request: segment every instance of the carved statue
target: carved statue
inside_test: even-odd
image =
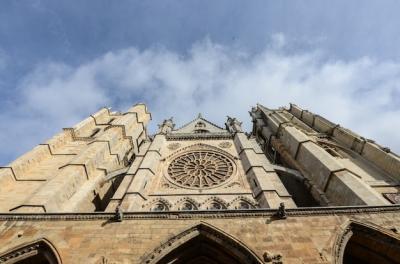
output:
[[[235,118],[234,118],[227,116],[227,122],[225,124],[228,131],[232,133],[241,132],[243,132],[242,127],[241,129],[242,122],[240,122]]]
[[[118,222],[122,222],[123,218],[123,213],[122,209],[120,205],[118,205],[115,212],[115,220]]]
[[[257,107],[252,107],[251,111],[249,111],[250,116],[252,117],[252,121],[255,121],[257,118]]]
[[[266,263],[280,264],[284,263],[282,261],[282,255],[280,254],[272,254],[268,252],[266,252],[263,254],[263,258]]]
[[[285,209],[285,205],[282,201],[282,203],[280,203],[280,205],[278,209],[277,214],[276,214],[279,219],[285,219],[287,218]]]
[[[173,122],[173,117],[166,119],[161,123],[163,124],[158,125],[159,129],[158,133],[163,134],[168,134],[172,131],[175,126],[175,124]]]

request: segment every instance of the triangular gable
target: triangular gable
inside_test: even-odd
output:
[[[197,118],[193,120],[181,127],[173,131],[172,133],[203,133],[201,132],[208,133],[206,132],[213,133],[217,133],[226,132],[226,130],[209,121],[204,118],[203,118],[201,114],[199,114]]]

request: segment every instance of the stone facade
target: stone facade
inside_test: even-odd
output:
[[[137,104],[124,113],[112,112],[105,107],[72,128],[68,128],[0,170],[0,263],[277,263],[400,263],[400,157],[388,150],[296,105],[275,110],[257,104],[250,112],[253,122],[253,133],[245,133],[236,118],[228,117],[224,129],[200,116],[177,129],[172,118],[163,121],[155,135],[147,135],[147,125],[152,117],[144,104]]]

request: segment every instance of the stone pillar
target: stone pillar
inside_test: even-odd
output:
[[[149,148],[151,143],[150,141],[146,141],[141,145],[140,149],[126,174],[122,177],[124,177],[121,183],[111,199],[106,209],[107,212],[115,212],[118,206],[122,204],[123,200],[125,199],[124,206],[125,204],[125,209],[129,209],[129,204],[128,200],[134,200],[135,193],[128,193],[128,189],[130,188],[131,184],[136,185],[141,185],[137,182],[137,178],[134,183],[132,183],[136,175]],[[139,201],[141,201],[140,194],[136,194],[139,196]]]
[[[294,208],[296,206],[290,194],[289,194],[273,168],[254,138],[249,138],[239,129],[237,128],[232,131],[236,131],[234,138],[234,143],[239,155],[248,180],[252,189],[254,197],[262,207],[273,208],[279,208],[280,203],[284,202],[287,208]]]
[[[166,140],[165,135],[161,134],[157,134],[154,138],[149,147],[147,151],[141,161],[139,166],[137,168],[137,164],[133,164],[127,173],[127,175],[132,175],[131,177],[133,178],[128,187],[121,203],[121,208],[125,211],[137,211],[142,210],[142,205],[147,199],[147,192],[148,188],[151,184],[155,177],[160,163],[161,153],[161,149],[164,145]]]

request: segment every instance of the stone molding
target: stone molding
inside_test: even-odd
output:
[[[225,210],[173,211],[153,212],[124,212],[124,219],[193,219],[226,218],[240,218],[271,217],[276,214],[277,209],[257,209],[235,210]],[[328,207],[310,207],[286,209],[286,214],[288,217],[293,216],[297,217],[319,215],[349,215],[364,214],[395,213],[400,213],[400,205],[386,205],[384,206],[350,206]],[[0,214],[0,221],[80,221],[103,220],[114,219],[115,213],[99,212],[92,213],[4,213]]]
[[[91,137],[82,137],[76,136],[75,131],[75,129],[73,128],[63,128],[63,131],[68,132],[71,134],[71,137],[73,141],[91,141],[95,138]]]
[[[176,140],[199,140],[204,139],[202,140],[215,139],[233,139],[234,135],[230,133],[226,132],[222,132],[220,133],[200,133],[196,134],[192,133],[185,133],[167,134],[166,137],[167,141]]]
[[[162,158],[165,160],[171,160],[177,157],[182,154],[197,150],[210,150],[215,151],[223,155],[227,156],[233,160],[238,160],[239,158],[222,149],[219,148],[208,144],[202,143],[197,143],[190,145],[176,150],[176,151],[165,157]]]
[[[7,167],[0,166],[0,170],[4,169],[5,170],[10,170],[12,176],[15,181],[47,181],[47,179],[38,179],[40,178],[34,179],[21,179],[17,177],[12,166],[5,166]]]

